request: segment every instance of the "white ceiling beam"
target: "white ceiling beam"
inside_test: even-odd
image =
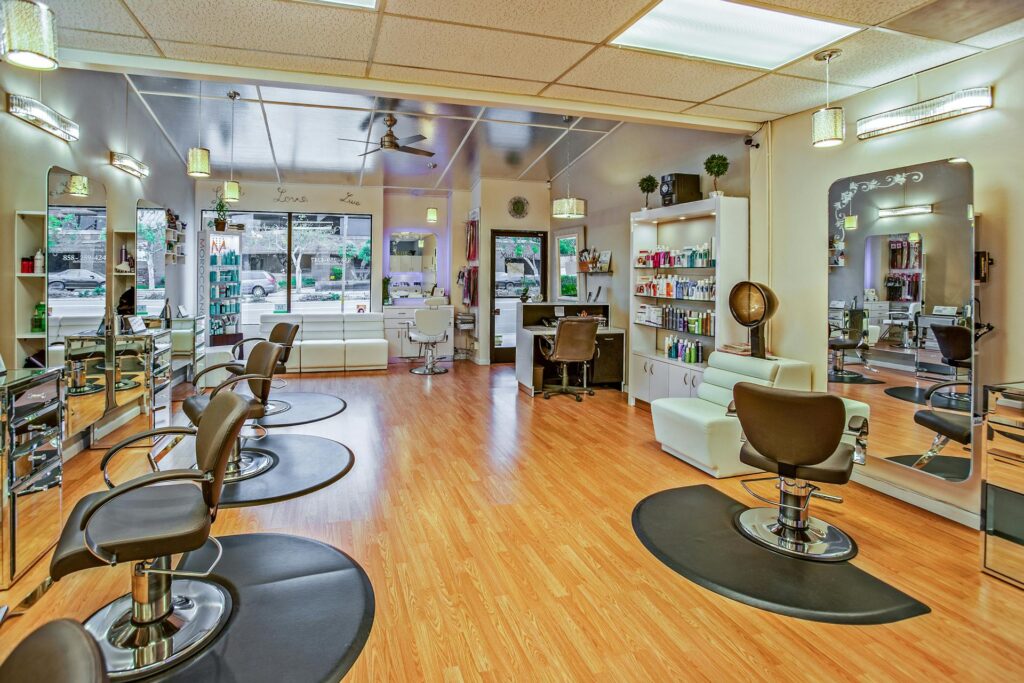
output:
[[[149,114],[160,131],[176,155],[181,160],[182,164],[187,166],[187,162],[185,158],[177,148],[174,142],[165,128],[143,95],[137,88],[129,75],[125,74],[124,76],[127,81],[129,86],[138,97],[143,106]]]
[[[623,125],[623,122],[619,122],[610,130],[606,132],[597,140],[589,146],[575,158],[571,160],[568,164],[552,176],[549,180],[552,181],[558,178],[563,173],[577,163],[581,158],[587,154]]]
[[[282,182],[281,177],[280,168],[276,157],[276,153],[273,141],[266,110],[262,97],[260,86],[256,86],[262,116],[264,123],[273,162],[276,177],[279,184]]]
[[[550,143],[548,147],[541,152],[539,156],[522,171],[517,178],[517,180],[522,180],[524,176],[552,150],[564,138],[577,126],[583,117],[576,117],[571,125],[564,127],[562,133],[555,138],[555,140]]]
[[[437,181],[434,186],[435,190],[440,185],[453,165],[455,161],[463,149],[470,136],[481,119],[486,109],[482,107],[466,132],[445,168],[439,176]]]

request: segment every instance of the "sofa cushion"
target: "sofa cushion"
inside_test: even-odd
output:
[[[270,314],[262,314],[260,317],[260,336],[267,339],[275,325],[282,322],[287,323],[296,324],[300,326],[300,332],[301,334],[303,317],[301,314]]]
[[[378,339],[350,339],[345,342],[345,369],[386,369],[388,362],[388,343],[385,338]]]
[[[344,315],[344,338],[348,340],[369,339],[384,339],[384,318],[382,313],[351,313]]]
[[[318,339],[304,340],[299,343],[300,353],[300,366],[302,371],[345,370],[346,348],[345,342],[341,340]]]
[[[339,341],[344,338],[344,315],[339,313],[335,314],[318,313],[314,314],[302,314],[300,334],[302,341],[311,340],[334,340]]]
[[[726,407],[698,398],[664,398],[652,401],[651,408],[656,438],[668,451],[716,477],[725,477],[757,471],[739,461],[739,450],[742,431],[738,418],[726,415]]]

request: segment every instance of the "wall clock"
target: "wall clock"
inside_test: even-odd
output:
[[[508,212],[510,216],[517,219],[521,219],[527,216],[529,209],[529,203],[527,199],[521,196],[516,196],[509,200],[508,207]]]

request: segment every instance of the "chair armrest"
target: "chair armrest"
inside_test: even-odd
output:
[[[927,390],[924,398],[930,401],[932,397],[938,390],[954,386],[964,386],[972,389],[972,385],[970,382],[960,381],[948,381],[936,384],[932,386]]]
[[[538,337],[538,339],[541,346],[541,351],[544,356],[547,357],[553,352],[554,348],[554,342],[553,338],[542,335]]]
[[[177,434],[186,435],[194,435],[197,431],[193,428],[178,426],[172,426],[149,430],[129,437],[117,443],[105,452],[99,466],[103,474],[104,481],[110,489],[115,487],[110,480],[106,470],[110,460],[120,451],[143,439],[152,437]],[[156,471],[157,467],[150,453],[146,452],[152,468]]]
[[[244,339],[236,343],[231,347],[230,352],[232,357],[238,360],[242,360],[240,356],[236,356],[236,352],[240,349],[244,349],[244,345],[249,342],[266,341],[266,339],[261,337],[253,337]]]
[[[855,415],[850,420],[848,424],[848,431],[856,435],[863,436],[869,434],[869,423],[867,418],[861,415]]]
[[[733,417],[737,417],[737,411],[735,401],[731,400],[726,409],[726,416]]]
[[[223,389],[243,381],[253,380],[254,381],[259,381],[264,383],[273,381],[273,377],[269,377],[252,373],[254,374],[246,374],[230,378],[219,385],[214,389],[211,395],[211,398],[215,396]]]
[[[236,365],[238,361],[233,361],[221,363],[208,366],[193,376],[192,381],[194,388],[198,379],[211,371],[224,369],[229,366]]]

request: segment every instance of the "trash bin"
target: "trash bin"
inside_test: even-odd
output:
[[[541,365],[533,365],[533,385],[536,392],[542,390],[544,381],[544,367]]]

